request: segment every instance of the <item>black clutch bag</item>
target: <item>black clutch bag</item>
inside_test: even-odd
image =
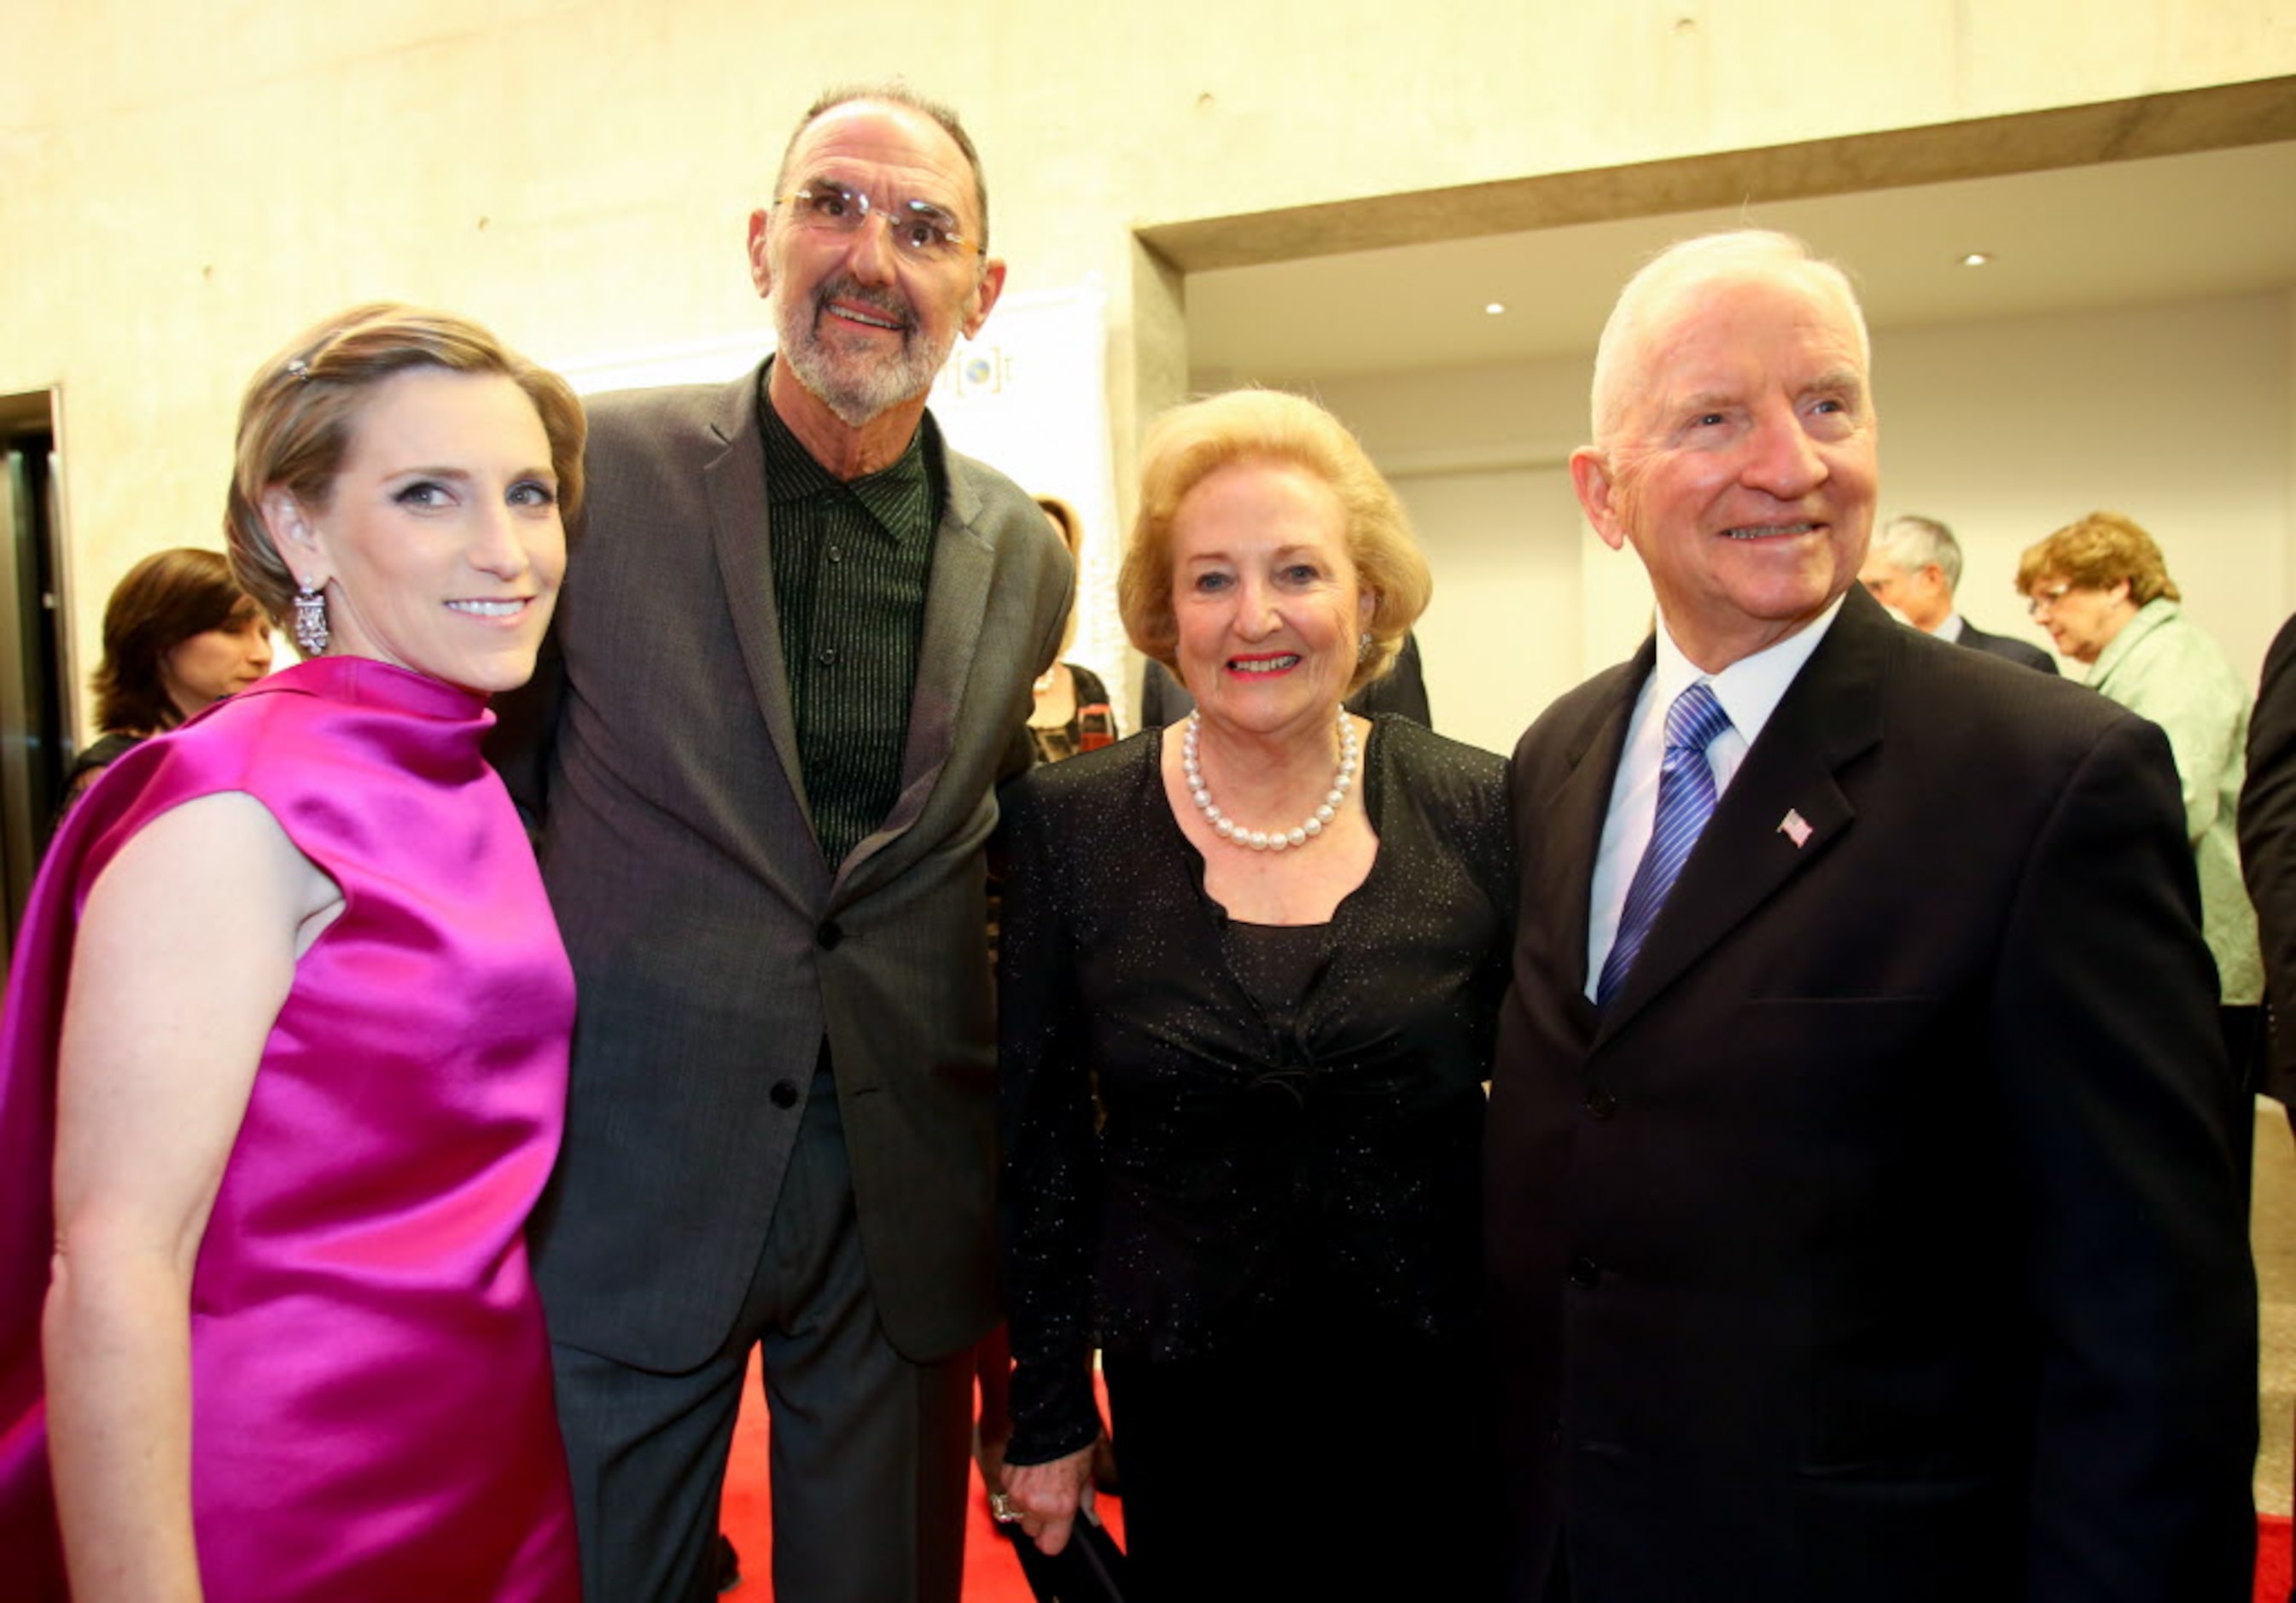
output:
[[[1038,1603],[1124,1603],[1128,1591],[1125,1555],[1106,1529],[1088,1510],[1079,1512],[1070,1529],[1070,1539],[1058,1555],[1045,1555],[1015,1526],[1008,1528],[1024,1575]]]

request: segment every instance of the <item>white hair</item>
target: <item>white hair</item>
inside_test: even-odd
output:
[[[1949,527],[1937,520],[1915,514],[1904,514],[1890,519],[1874,542],[1875,552],[1912,573],[1931,564],[1939,568],[1948,591],[1957,590],[1964,567],[1961,549]]]
[[[1861,361],[1870,366],[1872,348],[1863,313],[1847,273],[1835,264],[1816,257],[1800,238],[1776,231],[1742,228],[1695,237],[1671,244],[1643,266],[1623,287],[1598,343],[1591,393],[1592,428],[1595,445],[1607,448],[1621,426],[1632,397],[1641,386],[1647,338],[1692,289],[1716,279],[1801,277],[1839,298],[1856,332]]]

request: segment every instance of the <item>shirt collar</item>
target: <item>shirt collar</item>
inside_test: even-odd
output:
[[[2157,597],[2143,605],[2103,649],[2086,676],[2085,683],[2093,687],[2100,686],[2113,669],[2128,655],[2138,641],[2182,611],[2180,605],[2163,597]]]
[[[898,538],[905,528],[933,525],[939,497],[928,453],[939,451],[939,430],[929,413],[922,417],[902,456],[884,468],[850,481],[841,481],[816,461],[772,406],[768,388],[771,361],[760,370],[757,399],[767,470],[769,505],[789,505],[840,489],[848,489],[887,531]]]
[[[1843,598],[1839,596],[1811,623],[1782,640],[1710,676],[1690,661],[1673,640],[1662,612],[1659,615],[1656,631],[1656,658],[1652,680],[1652,705],[1664,709],[1690,684],[1704,679],[1728,716],[1733,728],[1751,746],[1840,612]]]

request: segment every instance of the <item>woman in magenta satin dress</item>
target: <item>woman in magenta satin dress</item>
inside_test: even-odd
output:
[[[51,851],[19,942],[0,1042],[0,1599],[64,1597],[99,1598],[571,1599],[579,1594],[570,1495],[553,1406],[546,1341],[521,1235],[561,1137],[572,979],[518,818],[480,752],[488,696],[530,676],[564,565],[562,518],[578,500],[583,418],[570,390],[458,317],[376,304],[313,329],[258,372],[244,399],[226,533],[240,581],[296,634],[307,659],[126,755],[85,795]]]

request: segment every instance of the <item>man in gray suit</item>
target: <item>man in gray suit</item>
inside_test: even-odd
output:
[[[1035,503],[1001,475],[945,448],[925,401],[957,334],[979,329],[1000,292],[978,156],[953,113],[898,86],[832,92],[808,111],[748,233],[753,282],[775,308],[779,355],[732,385],[620,393],[592,402],[587,499],[554,636],[554,656],[504,719],[499,760],[539,829],[541,861],[580,988],[566,1142],[532,1231],[575,1489],[586,1595],[616,1602],[706,1597],[723,1472],[749,1353],[759,1347],[772,1420],[775,1594],[788,1603],[958,1598],[971,1394],[970,1348],[993,1323],[994,1054],[982,864],[997,781],[1023,761],[1031,679],[1053,661],[1071,590],[1070,563]]]
[[[1936,520],[1915,514],[1892,518],[1874,539],[1857,577],[1870,593],[1925,633],[2054,675],[2059,670],[2049,653],[2026,641],[1979,630],[1957,612],[1954,601],[1963,570],[1962,551],[1949,527]]]

